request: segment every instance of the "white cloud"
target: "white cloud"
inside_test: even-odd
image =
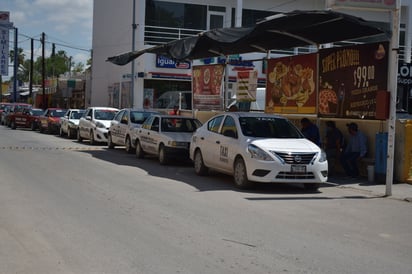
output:
[[[93,0],[1,0],[1,10],[10,11],[10,19],[18,29],[19,34],[19,47],[23,47],[28,53],[27,57],[30,57],[30,44],[28,36],[38,40],[43,32],[46,34],[46,40],[49,44],[46,47],[46,51],[50,51],[51,43],[55,43],[81,49],[72,49],[68,47],[66,47],[56,45],[56,50],[64,50],[70,57],[71,55],[76,63],[80,62],[85,63],[89,57],[85,58],[85,56],[90,56],[89,52],[81,50],[82,49],[91,50],[93,10]],[[38,51],[39,43],[40,42],[36,41],[35,52]]]

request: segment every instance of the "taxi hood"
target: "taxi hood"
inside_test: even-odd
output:
[[[103,120],[95,119],[95,122],[98,122],[102,124],[107,128],[109,128],[111,124],[111,121],[113,120]]]
[[[303,138],[294,139],[280,138],[258,138],[260,139],[255,139],[249,142],[264,150],[280,151],[289,152],[319,152],[320,148],[315,144],[307,139]]]

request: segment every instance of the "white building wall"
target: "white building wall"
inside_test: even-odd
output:
[[[108,90],[110,86],[121,81],[125,81],[121,75],[131,74],[131,64],[123,66],[118,66],[106,61],[108,57],[131,51],[132,47],[132,23],[133,15],[132,8],[133,0],[94,0],[93,23],[93,38],[92,42],[93,52],[91,105],[96,106],[100,105],[104,106],[109,104]],[[258,9],[282,12],[297,10],[317,10],[325,8],[325,0],[298,0],[294,1],[274,0],[261,0],[247,1],[243,0],[243,9]],[[155,71],[173,73],[190,74],[192,70],[161,69],[155,67],[155,55],[149,54],[145,54],[135,60],[135,73],[143,72],[146,76],[151,71]],[[189,1],[181,0],[170,0],[167,2],[174,2],[220,6],[225,5],[227,10],[226,19],[226,26],[230,26],[231,19],[230,18],[232,8],[235,8],[238,0],[193,0]],[[136,21],[138,25],[136,32],[136,51],[143,48],[143,36],[145,8],[145,0],[136,0]],[[361,17],[367,20],[389,22],[390,18],[389,12],[371,12],[347,10],[341,11],[343,12]],[[133,106],[137,107],[141,107],[143,102],[143,78],[136,78],[135,85],[134,101]],[[403,5],[408,4],[412,0],[402,0]],[[403,16],[401,20],[403,23]]]
[[[107,106],[109,101],[108,96],[108,87],[114,83],[119,81],[122,75],[131,72],[130,65],[122,66],[117,66],[106,61],[108,57],[116,55],[120,53],[131,51],[132,31],[132,1],[121,0],[121,1],[100,0],[94,1],[93,20],[93,33],[92,46],[93,50],[92,61],[92,83],[91,106]]]

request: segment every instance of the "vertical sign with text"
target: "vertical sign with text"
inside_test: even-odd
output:
[[[192,75],[193,102],[193,108],[200,110],[222,110],[222,98],[221,94],[223,81],[224,71],[224,65],[217,65],[193,66]]]
[[[10,23],[9,19],[10,15],[9,12],[5,11],[0,11],[0,75],[7,76],[8,76],[9,56],[9,30],[12,24]]]
[[[247,70],[243,71],[238,71],[237,74],[237,83],[236,100],[239,101],[256,101],[257,80],[258,76],[256,70]]]
[[[318,108],[319,116],[327,117],[375,119],[376,109],[376,98],[378,91],[387,90],[388,66],[388,42],[382,42],[370,44],[358,45],[347,47],[324,49],[319,52],[319,104]]]

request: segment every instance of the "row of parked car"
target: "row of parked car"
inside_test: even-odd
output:
[[[203,124],[196,118],[177,115],[163,114],[153,110],[137,109],[119,109],[107,107],[90,107],[86,109],[48,109],[36,116],[37,109],[27,107],[6,119],[6,124],[12,128],[22,126],[45,132],[55,133],[70,138],[76,138],[79,143],[87,139],[90,144],[106,143],[109,149],[122,145],[128,153],[135,153],[137,158],[143,158],[147,155],[156,156],[162,166],[176,159],[189,160],[193,162],[195,173],[201,176],[209,174],[209,169],[233,176],[235,184],[240,188],[250,188],[255,182],[270,183],[303,183],[304,187],[315,191],[321,183],[326,182],[328,174],[328,165],[325,153],[316,145],[305,138],[298,128],[286,118],[271,114],[247,112],[225,112],[215,115]]]

